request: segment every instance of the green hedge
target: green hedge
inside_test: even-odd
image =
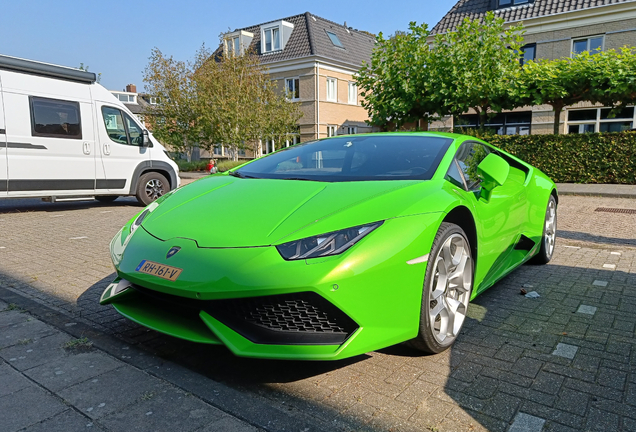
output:
[[[586,134],[506,136],[492,135],[480,137],[495,146],[516,156],[541,170],[552,178],[555,182],[564,183],[595,183],[636,184],[636,132],[619,132],[617,133],[590,133]]]

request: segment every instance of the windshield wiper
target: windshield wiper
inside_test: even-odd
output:
[[[248,178],[252,179],[257,178],[257,177],[246,175],[237,171],[230,171],[229,174],[230,175],[235,177],[245,179],[243,178]]]
[[[288,180],[303,181],[311,181],[320,182],[324,182],[324,180],[310,179],[306,178],[294,177],[285,177],[280,179],[284,180]]]

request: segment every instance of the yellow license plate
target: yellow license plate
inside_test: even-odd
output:
[[[172,281],[176,280],[182,271],[182,269],[177,268],[169,266],[146,260],[143,260],[136,269],[136,271],[147,274],[153,275],[165,279]]]

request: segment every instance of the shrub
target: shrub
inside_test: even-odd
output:
[[[485,135],[480,137],[485,141],[514,155],[543,171],[556,182],[565,183],[597,183],[636,184],[636,132],[618,132],[616,133],[600,133],[553,135],[510,135],[506,136],[496,135]]]
[[[188,162],[182,159],[178,159],[175,161],[179,167],[179,170],[183,172],[198,171],[205,171],[208,163],[208,161],[204,160]]]
[[[229,170],[246,162],[248,162],[244,160],[236,161],[227,160],[223,160],[218,162],[218,171],[220,172],[224,172]]]

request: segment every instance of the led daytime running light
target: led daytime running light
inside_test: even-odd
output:
[[[341,254],[382,224],[384,221],[380,221],[320,235],[306,238],[286,243],[276,246],[277,250],[285,260],[296,260],[323,257]]]

